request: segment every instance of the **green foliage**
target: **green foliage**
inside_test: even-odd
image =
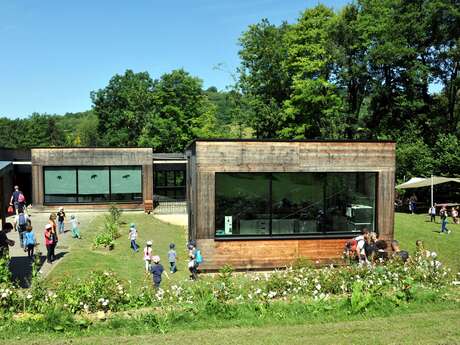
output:
[[[138,143],[142,146],[149,146],[160,152],[175,152],[183,150],[186,145],[193,139],[199,137],[205,138],[215,136],[217,131],[216,122],[216,107],[209,102],[202,88],[202,80],[192,76],[182,69],[166,74],[162,75],[160,79],[154,82],[153,89],[151,95],[153,101],[151,110],[148,115],[139,137]]]
[[[93,248],[107,247],[112,250],[115,244],[115,240],[121,236],[119,229],[120,223],[120,218],[122,214],[121,210],[116,207],[117,206],[112,204],[109,210],[109,214],[106,218],[104,225],[104,231],[100,232],[94,237],[93,244]]]
[[[352,292],[350,297],[351,313],[356,314],[364,311],[369,305],[372,301],[373,297],[372,294],[364,289],[364,283],[361,281],[355,281],[352,288]]]
[[[116,225],[120,225],[121,218],[122,214],[122,210],[117,207],[116,204],[111,204],[110,208],[109,209],[109,222]]]

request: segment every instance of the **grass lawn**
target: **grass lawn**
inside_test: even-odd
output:
[[[460,300],[458,288],[452,288],[449,301],[428,302],[423,300],[397,308],[393,306],[376,313],[372,312],[354,316],[333,310],[328,311],[332,316],[321,314],[319,318],[307,315],[283,319],[283,315],[265,319],[261,316],[248,320],[241,318],[228,319],[212,316],[190,322],[186,320],[173,324],[166,334],[153,334],[144,321],[135,321],[138,328],[134,328],[119,322],[115,328],[109,320],[85,334],[70,334],[60,338],[58,333],[40,335],[33,338],[10,339],[7,344],[119,344],[148,344],[154,342],[164,344],[198,343],[203,344],[265,344],[370,344],[460,344],[460,310],[457,305]],[[139,232],[139,244],[143,246],[148,239],[153,240],[154,253],[161,255],[164,265],[170,241],[176,243],[179,256],[179,272],[172,276],[171,280],[165,279],[164,285],[187,278],[186,253],[185,247],[186,237],[186,230],[182,227],[170,225],[142,213],[132,213],[128,212],[123,215],[122,237],[117,240],[114,251],[92,250],[92,239],[97,232],[102,230],[104,217],[96,217],[92,223],[82,226],[82,231],[85,236],[83,240],[73,242],[70,252],[51,273],[47,281],[51,284],[66,275],[75,277],[82,276],[93,270],[114,270],[123,279],[132,281],[134,287],[150,283],[150,277],[144,274],[142,253],[133,253],[130,249],[127,237],[129,223],[136,222]],[[402,248],[414,252],[416,239],[423,240],[427,249],[437,252],[441,261],[456,271],[460,270],[460,262],[457,258],[455,249],[460,247],[460,225],[449,224],[452,231],[450,235],[439,234],[440,225],[426,222],[426,217],[421,215],[396,214],[395,227],[395,238],[400,241]]]
[[[178,254],[178,271],[173,275],[169,274],[170,280],[164,278],[163,284],[167,285],[171,282],[188,278],[186,247],[186,230],[182,227],[169,224],[156,220],[153,216],[138,212],[124,212],[122,218],[123,224],[120,228],[122,236],[116,240],[114,251],[110,251],[103,249],[92,250],[92,240],[97,232],[102,231],[104,223],[104,217],[100,216],[95,218],[90,224],[81,224],[83,240],[73,241],[71,246],[70,253],[63,258],[61,263],[55,267],[47,278],[47,282],[51,284],[65,276],[81,277],[92,271],[113,270],[123,279],[131,281],[134,287],[146,284],[151,284],[151,277],[144,274],[143,249],[147,240],[153,240],[153,254],[159,255],[166,270],[168,269],[167,254],[171,242],[176,244],[176,250]],[[138,230],[138,238],[137,242],[140,247],[139,252],[135,253],[130,249],[130,243],[128,239],[129,223],[135,223]]]
[[[407,250],[412,254],[415,250],[415,244],[416,240],[423,240],[425,247],[431,251],[434,251],[438,254],[439,260],[456,272],[460,272],[460,258],[459,254],[460,244],[460,225],[449,223],[447,228],[452,231],[448,235],[439,233],[441,225],[439,224],[440,218],[437,217],[438,224],[431,223],[426,215],[413,215],[402,213],[397,213],[395,219],[395,239],[400,240],[401,248]]]
[[[213,328],[197,330],[179,331],[166,334],[150,334],[143,332],[131,335],[127,334],[103,334],[74,338],[70,337],[52,338],[45,336],[35,337],[31,339],[10,339],[4,344],[29,344],[33,345],[64,344],[108,344],[140,345],[153,343],[162,344],[215,344],[228,345],[232,344],[249,345],[259,344],[268,345],[287,344],[291,345],[316,344],[415,344],[419,345],[430,344],[460,344],[460,330],[459,326],[460,310],[452,310],[430,311],[421,313],[401,314],[388,317],[381,317],[351,321],[329,322],[315,322],[297,325],[275,324],[256,327],[233,327]]]

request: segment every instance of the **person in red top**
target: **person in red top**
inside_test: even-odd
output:
[[[45,227],[44,238],[45,236],[45,243],[47,250],[47,261],[48,263],[52,263],[55,259],[55,249],[57,242],[57,238],[56,231],[51,224],[47,224]]]

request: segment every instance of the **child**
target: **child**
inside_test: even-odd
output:
[[[168,276],[163,267],[160,263],[160,257],[158,256],[153,256],[152,260],[154,264],[150,266],[150,273],[151,271],[154,286],[157,290],[160,286],[162,273],[163,273],[163,271],[168,279]]]
[[[130,245],[134,252],[138,252],[138,246],[136,242],[137,236],[137,230],[134,223],[133,223],[131,224],[130,225],[130,229],[128,238],[130,239]]]
[[[71,227],[72,227],[71,229],[72,237],[75,238],[81,239],[80,232],[78,227],[80,224],[75,215],[71,215],[70,219]]]
[[[64,230],[65,214],[63,206],[58,209],[57,215],[56,213],[57,219],[58,230],[59,234],[60,234],[64,233],[65,229]]]
[[[145,269],[148,274],[150,266],[151,265],[152,255],[152,240],[151,242],[150,240],[146,242],[146,246],[144,249],[144,253]]]
[[[177,260],[177,254],[175,250],[175,245],[174,243],[170,243],[169,247],[170,249],[168,252],[168,259],[170,267],[170,273],[173,273],[177,272],[176,262]]]
[[[196,280],[198,275],[198,270],[199,262],[197,262],[197,250],[194,241],[191,241],[188,246],[189,254],[189,260],[188,267],[191,274],[190,277],[192,280]]]
[[[23,243],[24,251],[28,253],[28,257],[32,260],[34,253],[34,248],[36,244],[36,241],[34,233],[32,231],[32,225],[31,227],[30,225],[26,227],[26,230],[23,237]]]

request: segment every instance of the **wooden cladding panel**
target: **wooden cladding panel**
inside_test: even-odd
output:
[[[71,165],[86,166],[117,165],[147,165],[152,164],[152,149],[148,148],[35,148],[31,150],[31,159],[33,165],[40,165],[73,166]]]
[[[377,205],[378,209],[377,219],[379,232],[380,237],[385,240],[389,241],[393,239],[394,229],[394,207],[395,189],[394,172],[384,171],[379,174],[378,179]]]
[[[342,142],[338,143],[312,142],[287,142],[283,143],[273,142],[196,142],[197,166],[213,165],[228,166],[235,166],[251,170],[266,165],[299,167],[311,167],[315,168],[323,166],[333,167],[333,166],[370,168],[381,167],[394,168],[394,143],[350,143]]]
[[[200,183],[197,187],[197,202],[195,208],[196,216],[196,227],[201,230],[196,234],[196,238],[200,239],[205,238],[214,238],[215,210],[215,178],[214,173],[204,172],[197,172],[197,179]]]
[[[346,241],[345,239],[314,239],[284,240],[261,240],[239,241],[217,241],[209,240],[198,240],[197,243],[202,253],[204,260],[200,268],[207,270],[216,270],[227,264],[237,269],[269,268],[270,267],[283,267],[291,265],[297,258],[304,257],[313,261],[327,261],[341,258],[343,247]]]

